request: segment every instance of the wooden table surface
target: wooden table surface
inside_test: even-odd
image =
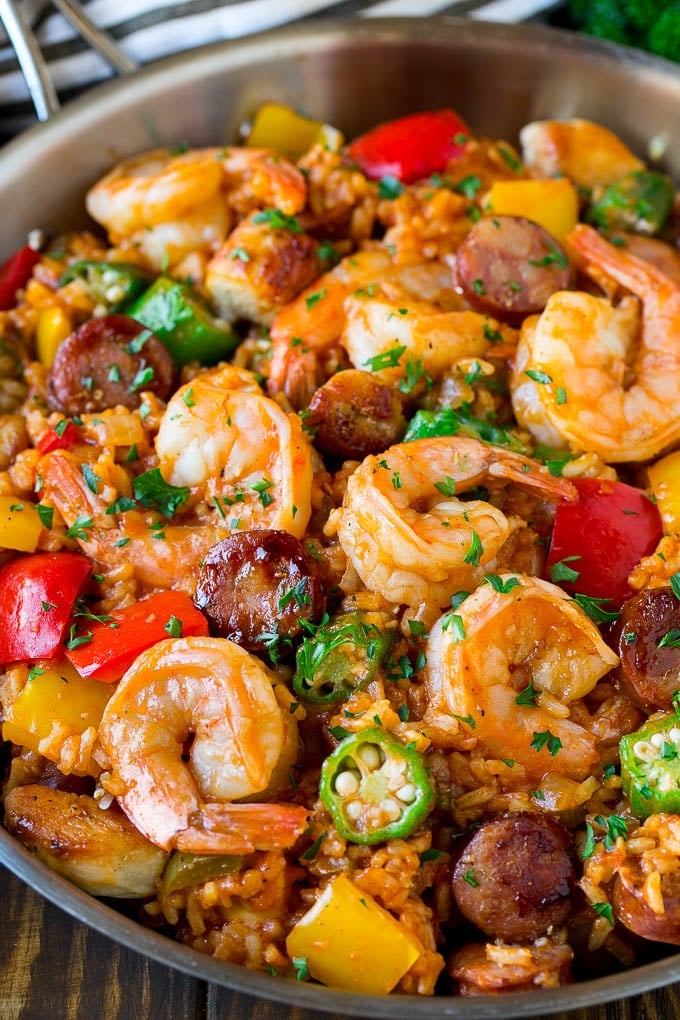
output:
[[[244,1020],[341,1020],[340,1017],[258,1000],[197,980],[149,960],[71,919],[0,866],[0,1020]],[[668,988],[586,1010],[555,1014],[555,1020],[673,1020],[680,1017],[680,983]]]

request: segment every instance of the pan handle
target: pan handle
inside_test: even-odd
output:
[[[23,19],[16,0],[0,0],[0,18],[17,58],[39,120],[44,122],[60,110],[60,103],[46,63],[33,32]],[[139,64],[124,53],[107,33],[97,28],[84,12],[77,0],[53,0],[54,5],[71,24],[74,28],[104,59],[113,69],[123,74],[136,70]]]

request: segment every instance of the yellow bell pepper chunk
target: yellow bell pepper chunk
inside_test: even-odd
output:
[[[342,134],[330,125],[302,116],[288,106],[274,103],[266,103],[258,111],[246,140],[246,146],[253,147],[272,148],[292,159],[296,159],[303,155],[312,145],[319,143],[334,151],[339,151],[344,141]]]
[[[60,734],[63,738],[84,733],[90,727],[98,727],[106,704],[112,692],[112,688],[93,679],[81,677],[69,662],[65,661],[58,664],[39,664],[32,669],[27,682],[19,696],[7,710],[2,727],[2,738],[37,752],[42,741],[51,735],[55,722],[63,725]]]
[[[0,548],[10,549],[25,552],[32,552],[36,550],[40,533],[42,529],[42,523],[36,509],[29,503],[23,502],[16,497],[0,496]]]
[[[70,334],[73,328],[72,322],[68,314],[59,306],[55,305],[44,309],[40,314],[38,321],[36,335],[36,349],[39,360],[47,369],[52,367],[58,347]]]
[[[286,940],[287,953],[293,960],[305,958],[310,975],[328,986],[369,994],[385,994],[390,992],[420,956],[422,948],[414,937],[388,912],[344,875],[339,875],[328,884],[313,906],[292,929]]]
[[[491,186],[485,211],[491,215],[521,216],[538,223],[561,242],[577,224],[579,205],[577,191],[567,178],[555,178],[542,180],[495,181]]]
[[[648,469],[648,475],[653,494],[656,499],[659,511],[663,522],[664,530],[667,534],[680,534],[680,451],[676,451],[659,460]]]

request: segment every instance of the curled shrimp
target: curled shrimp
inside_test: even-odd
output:
[[[180,523],[171,523],[156,512],[132,508],[121,512],[112,512],[118,492],[93,491],[85,482],[79,461],[67,451],[53,451],[39,462],[45,498],[56,507],[86,554],[108,569],[128,565],[137,581],[150,588],[181,589],[193,595],[199,564],[210,547],[235,530],[266,528],[285,530],[300,538],[311,515],[312,453],[297,415],[288,415],[273,401],[263,395],[251,373],[228,365],[198,376],[175,393],[164,413],[156,440],[161,474],[170,485],[190,487],[191,497],[187,504],[207,501],[209,505],[199,517],[186,513]]]
[[[493,505],[480,499],[461,501],[460,494],[480,484],[513,483],[548,500],[574,499],[574,488],[567,480],[556,478],[525,457],[463,436],[422,439],[393,446],[381,456],[368,456],[349,478],[342,506],[330,514],[327,532],[336,533],[343,549],[365,586],[392,603],[414,606],[427,602],[443,608],[457,590],[474,588],[486,573],[497,568],[506,542],[518,524]]]
[[[171,399],[163,416],[155,443],[162,475],[172,485],[189,486],[198,494],[218,507],[224,505],[234,508],[240,530],[266,527],[287,531],[299,539],[303,535],[311,514],[312,459],[310,446],[297,415],[285,413],[278,404],[263,394],[251,373],[228,365],[197,377],[177,390]]]
[[[523,766],[525,780],[534,784],[550,771],[580,781],[590,774],[598,758],[594,735],[570,719],[569,704],[589,693],[600,679],[619,662],[602,639],[597,628],[574,601],[557,586],[537,578],[508,573],[500,575],[500,591],[488,584],[482,585],[462,602],[453,613],[444,614],[432,629],[428,641],[425,685],[428,699],[426,722],[443,729],[464,725],[481,750],[490,757],[512,759]],[[529,689],[530,695],[518,701],[518,694]]]
[[[152,266],[160,270],[165,260],[172,266],[194,251],[209,253],[217,250],[228,233],[234,218],[264,205],[274,205],[288,215],[299,211],[305,204],[306,188],[304,178],[293,165],[268,150],[229,148],[207,148],[178,153],[168,149],[158,149],[122,160],[89,190],[86,199],[86,207],[91,216],[106,228],[114,244],[129,243],[144,254]]]
[[[226,638],[190,638],[162,641],[143,653],[127,671],[108,703],[99,728],[99,738],[111,766],[102,783],[116,798],[130,820],[145,837],[160,848],[206,853],[248,853],[256,849],[282,849],[292,846],[306,826],[308,812],[300,807],[277,804],[231,804],[233,800],[265,792],[270,786],[282,757],[291,765],[290,748],[297,750],[296,725],[279,704],[269,674],[258,660]],[[189,740],[188,763],[184,762],[184,750]]]
[[[591,228],[580,224],[568,237],[568,245],[584,261],[586,272],[595,278],[603,276],[629,290],[642,301],[641,322],[636,299],[625,296],[617,306],[605,298],[579,292],[559,292],[551,296],[541,317],[526,322],[521,334],[510,384],[515,418],[540,441],[555,446],[569,445],[576,452],[594,452],[608,463],[649,460],[680,439],[680,419],[674,411],[680,391],[680,286],[652,264],[614,247]]]
[[[340,341],[355,368],[386,364],[390,367],[380,369],[382,381],[396,381],[404,377],[410,367],[416,367],[419,372],[438,378],[462,359],[489,356],[505,356],[514,351],[515,331],[484,315],[468,310],[444,311],[433,303],[403,295],[391,296],[383,292],[377,296],[350,295],[344,302],[346,321]],[[506,344],[494,343],[499,338],[505,338]]]
[[[524,126],[519,134],[524,164],[542,177],[566,176],[578,186],[589,189],[607,185],[632,171],[644,169],[644,165],[624,143],[611,131],[603,126],[581,118],[574,118],[564,121],[549,120],[532,122]]]
[[[460,308],[460,299],[453,288],[450,268],[437,262],[411,265],[398,265],[385,249],[369,249],[345,258],[332,270],[320,277],[278,313],[271,327],[272,353],[268,376],[268,390],[272,396],[283,392],[295,408],[305,407],[322,381],[318,372],[318,358],[340,343],[347,319],[346,299],[357,290],[369,295],[379,290],[382,294],[388,286],[393,289],[389,291],[398,307],[411,296],[439,304],[443,308]]]

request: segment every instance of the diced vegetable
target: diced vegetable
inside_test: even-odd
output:
[[[394,838],[403,838],[412,832],[434,806],[434,789],[421,754],[405,745],[386,731],[377,727],[371,727],[346,737],[321,766],[320,797],[333,818],[337,831],[347,839],[360,844],[372,844]]]
[[[164,591],[114,613],[103,620],[87,620],[85,628],[87,640],[66,650],[66,654],[81,676],[94,678],[104,684],[118,681],[138,655],[159,641],[172,637],[209,636],[208,621],[195,607],[190,598],[182,592]]]
[[[328,703],[347,698],[355,691],[365,688],[371,681],[390,650],[394,639],[394,629],[384,629],[389,618],[384,613],[360,612],[342,614],[328,624],[316,629],[313,636],[305,637],[298,651],[293,686],[296,695],[306,701],[317,703]]]
[[[521,216],[540,224],[559,241],[563,241],[567,234],[575,227],[578,220],[578,195],[572,183],[564,177],[540,180],[494,181],[490,189],[486,209],[488,215],[504,215]]]
[[[37,448],[40,453],[44,455],[55,450],[64,449],[71,449],[78,443],[80,436],[78,429],[73,422],[67,419],[63,420],[43,434],[37,444]]]
[[[59,345],[71,334],[73,327],[72,322],[68,314],[60,306],[56,305],[45,309],[39,315],[36,333],[36,351],[39,359],[43,366],[49,370],[52,366]]]
[[[630,802],[633,813],[641,819],[660,812],[680,814],[680,717],[675,713],[671,713],[649,721],[640,729],[623,737],[620,743],[621,774],[623,789]]]
[[[240,856],[215,854],[194,854],[185,852],[175,851],[170,856],[162,877],[163,892],[168,896],[175,891],[200,884],[238,871],[242,868],[245,858]]]
[[[2,608],[0,612],[0,664],[54,657],[58,652],[75,601],[92,570],[92,563],[82,555],[66,552],[53,553],[39,553],[21,557],[11,561],[0,570],[0,590],[2,594]]]
[[[29,678],[19,697],[8,707],[2,727],[2,738],[36,752],[40,751],[50,757],[40,746],[41,742],[50,736],[55,723],[62,725],[62,737],[81,734],[89,727],[98,727],[105,706],[110,695],[110,690],[94,681],[82,678],[67,661],[35,666],[29,674]]]
[[[215,318],[192,292],[189,287],[170,278],[161,276],[127,310],[129,315],[152,331],[165,345],[179,366],[195,359],[203,364],[213,364],[231,354],[240,341],[227,322]]]
[[[32,274],[33,269],[40,260],[40,253],[26,244],[8,258],[0,268],[0,310],[8,310],[15,307],[17,292],[26,285]]]
[[[304,116],[287,106],[276,103],[266,103],[259,108],[245,142],[248,147],[261,147],[274,149],[291,159],[297,159],[315,144],[319,143],[335,151],[339,151],[344,141],[342,134],[332,126]]]
[[[104,306],[111,312],[118,311],[145,291],[151,282],[151,277],[147,271],[136,265],[120,262],[100,262],[88,260],[82,260],[75,263],[66,270],[59,279],[59,287],[64,286],[74,280],[81,280],[87,292],[93,301]]]
[[[662,536],[662,524],[658,509],[641,490],[619,482],[584,478],[573,480],[580,496],[575,502],[563,502],[557,508],[552,538],[546,566],[546,577],[568,590],[591,597],[609,600],[606,610],[617,609],[632,594],[627,578],[641,558],[651,553]],[[568,570],[560,569],[566,563]]]
[[[0,548],[17,550],[23,552],[34,552],[37,547],[39,535],[42,529],[42,523],[36,509],[32,504],[18,500],[14,497],[0,496]]]
[[[305,961],[311,976],[329,986],[367,994],[388,994],[420,956],[423,949],[413,936],[387,911],[378,904],[371,895],[361,890],[346,876],[338,875],[325,888],[312,907],[292,929],[286,941],[286,951],[293,961]]]
[[[659,460],[648,469],[649,481],[662,519],[665,533],[674,534],[680,532],[680,451],[675,451]]]
[[[468,126],[456,112],[450,109],[412,114],[380,125],[351,142],[347,147],[347,154],[369,178],[395,177],[403,183],[409,184],[443,170],[448,162],[462,155],[470,133]]]
[[[585,220],[606,231],[629,231],[645,235],[656,235],[666,222],[672,207],[675,191],[672,181],[667,175],[652,171],[636,170],[626,175],[605,189],[601,196],[588,209]]]

